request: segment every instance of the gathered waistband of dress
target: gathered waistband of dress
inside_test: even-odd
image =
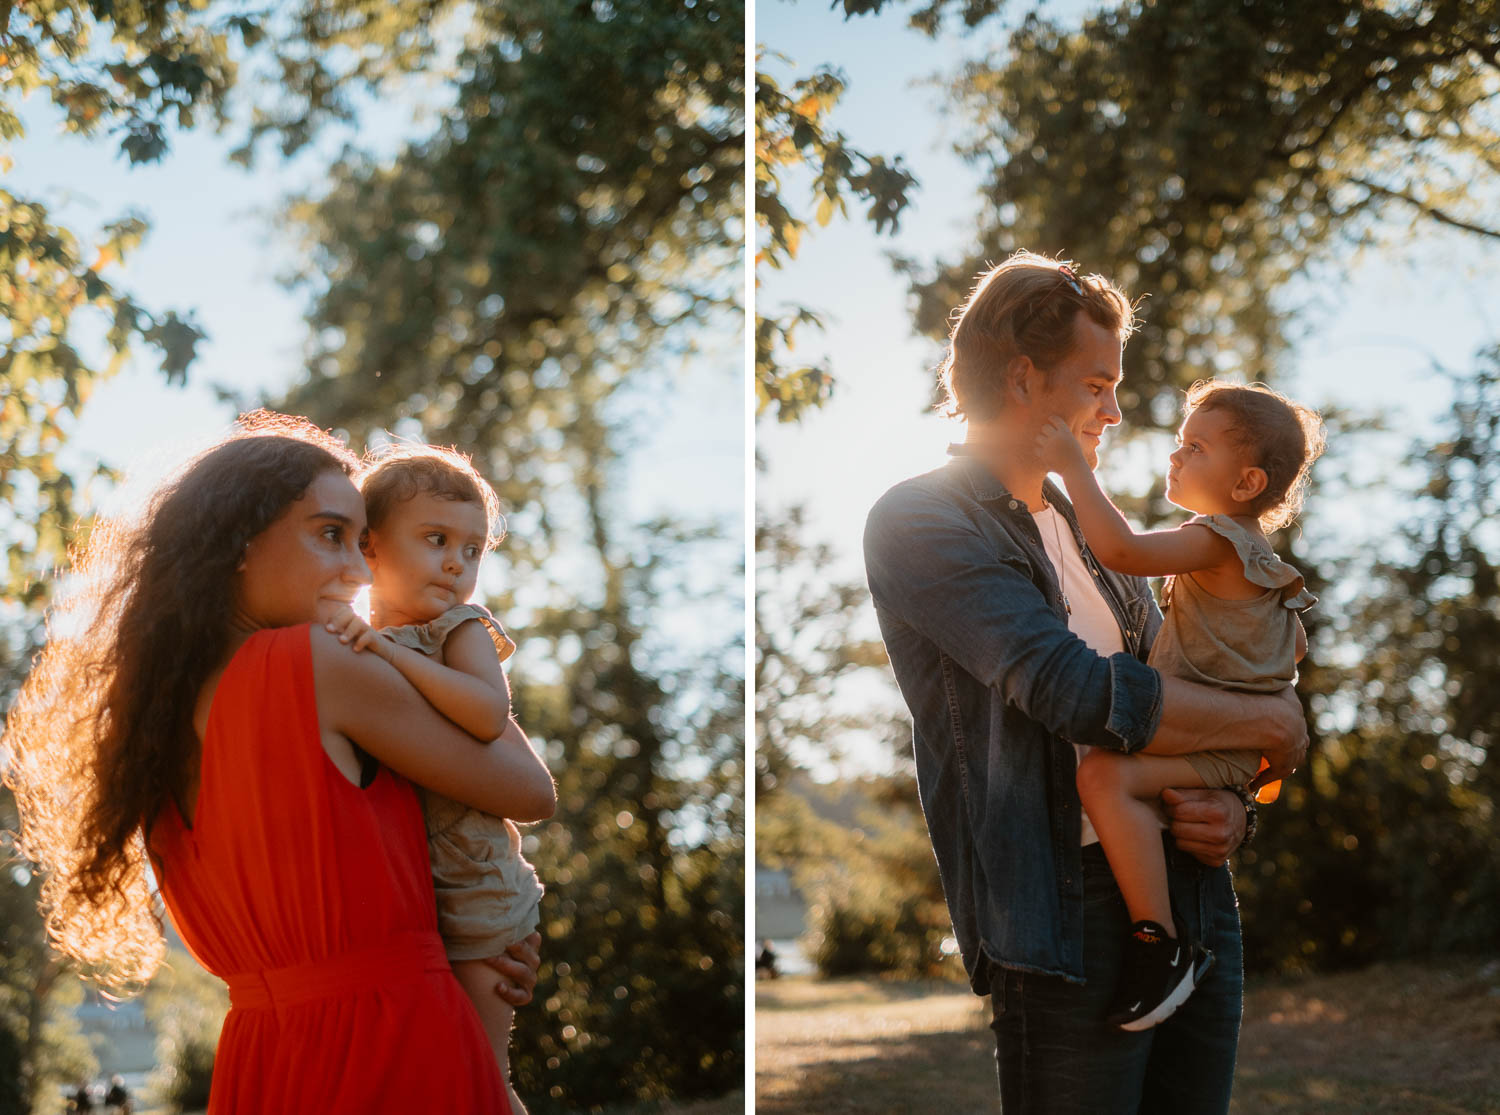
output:
[[[293,1004],[388,986],[422,977],[428,972],[452,970],[438,933],[418,931],[400,934],[379,944],[295,966],[239,973],[226,977],[232,1009],[281,1008]]]

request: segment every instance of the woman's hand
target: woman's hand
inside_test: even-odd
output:
[[[540,959],[539,951],[541,940],[540,934],[535,932],[508,948],[505,954],[485,960],[500,976],[494,988],[496,994],[512,1006],[523,1006],[530,1002],[537,982]]]

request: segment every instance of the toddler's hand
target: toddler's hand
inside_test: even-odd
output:
[[[341,642],[350,645],[356,652],[371,649],[379,656],[388,660],[390,656],[387,649],[388,643],[379,633],[350,608],[343,606],[325,626],[328,631],[339,636]]]
[[[1071,465],[1088,469],[1087,461],[1077,439],[1068,426],[1060,417],[1053,416],[1044,423],[1037,436],[1035,448],[1038,460],[1052,472],[1064,473]]]

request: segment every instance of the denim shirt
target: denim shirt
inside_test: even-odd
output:
[[[1083,981],[1082,931],[1081,808],[1075,785],[1076,743],[1134,753],[1152,738],[1161,715],[1162,677],[1143,662],[1162,619],[1145,580],[1102,568],[1086,547],[1070,504],[1050,480],[1044,494],[1071,526],[1085,561],[1120,627],[1126,651],[1103,658],[1069,630],[1059,583],[1027,504],[1011,496],[982,463],[955,446],[946,466],[893,486],[869,512],[864,539],[867,578],[884,641],[903,697],[913,717],[918,788],[956,936],[974,991],[989,993],[991,964]]]

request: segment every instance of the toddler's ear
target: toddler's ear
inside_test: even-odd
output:
[[[1265,491],[1268,484],[1268,476],[1264,469],[1257,467],[1247,467],[1242,469],[1240,475],[1231,494],[1236,501],[1247,503],[1253,502]]]

